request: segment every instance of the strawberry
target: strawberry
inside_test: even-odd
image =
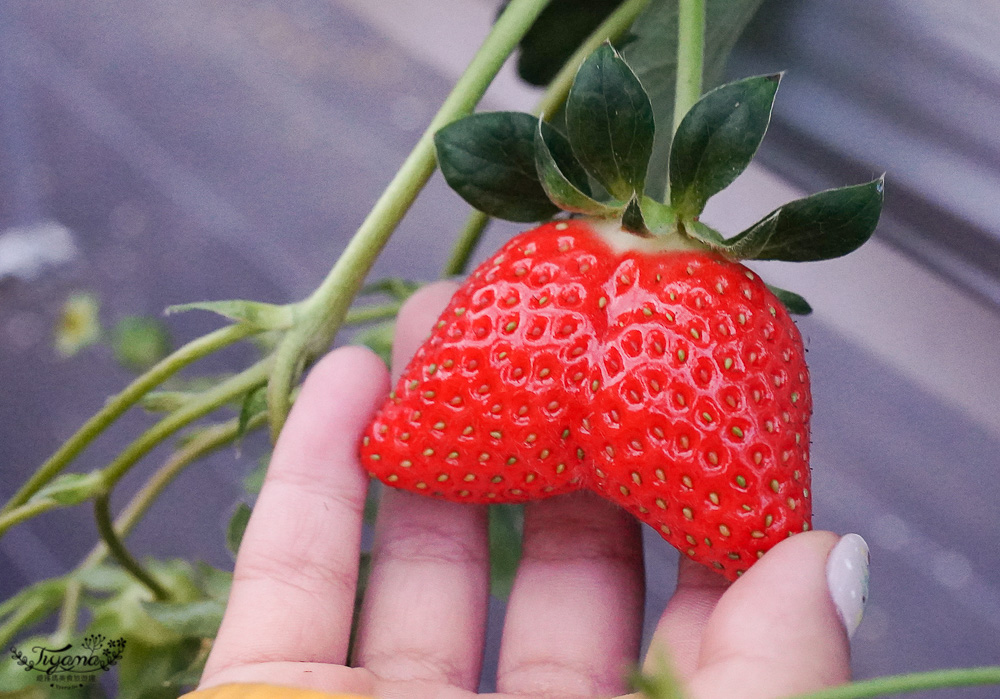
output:
[[[700,221],[706,201],[746,169],[765,133],[780,75],[759,76],[720,86],[698,99],[678,125],[670,140],[667,201],[652,200],[645,176],[654,170],[654,110],[640,82],[616,50],[606,44],[586,59],[576,76],[564,109],[566,134],[529,115],[512,112],[478,113],[444,127],[434,135],[439,165],[446,180],[467,202],[490,215],[514,221],[545,221],[562,210],[586,216],[550,222],[516,237],[477,269],[458,291],[363,437],[360,456],[369,473],[386,484],[459,502],[511,504],[587,488],[624,507],[690,557],[734,580],[778,541],[811,527],[809,422],[812,404],[802,339],[788,312],[809,313],[809,304],[795,294],[769,287],[740,260],[812,261],[842,256],[862,245],[875,231],[883,199],[883,179],[822,192],[783,205],[734,237],[726,238]]]
[[[372,475],[389,485],[465,503],[500,503],[542,498],[583,488],[594,490],[630,511],[690,557],[734,578],[775,543],[810,526],[808,447],[811,400],[801,338],[784,307],[754,272],[712,250],[659,249],[657,242],[633,236],[614,224],[579,219],[549,223],[516,237],[478,268],[457,292],[366,433],[361,448],[362,462]]]

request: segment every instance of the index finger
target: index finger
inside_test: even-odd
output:
[[[277,443],[268,474],[241,545],[228,606],[204,674],[203,683],[226,668],[267,661],[345,663],[348,646],[358,570],[363,514],[368,478],[357,462],[357,445],[365,426],[389,388],[385,367],[373,354],[358,347],[338,349],[319,362],[309,375]]]

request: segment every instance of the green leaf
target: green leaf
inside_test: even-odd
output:
[[[535,162],[538,177],[548,199],[556,204],[562,210],[602,217],[615,217],[620,215],[624,207],[620,203],[606,204],[593,199],[587,192],[581,189],[565,175],[551,152],[542,121],[538,120],[535,135]]]
[[[800,262],[831,259],[845,255],[858,248],[871,237],[879,220],[884,194],[884,176],[867,183],[828,190],[789,203],[777,209],[749,228],[726,242],[729,253],[740,259],[779,260]]]
[[[438,162],[447,183],[474,208],[497,218],[520,222],[540,221],[551,217],[560,209],[547,197],[536,170],[534,143],[537,126],[535,117],[517,112],[487,112],[473,115],[447,125],[434,135]],[[575,160],[564,136],[546,123],[541,126],[558,166],[580,190],[589,191],[585,172]]]
[[[605,43],[586,59],[577,73],[566,103],[566,129],[573,152],[587,171],[617,199],[628,202],[636,192],[642,194],[655,131],[652,106],[639,80],[625,61],[609,43]]]
[[[649,95],[658,129],[647,177],[646,191],[654,198],[661,199],[666,186],[674,107],[678,28],[677,23],[677,0],[650,0],[649,4],[632,25],[629,36],[621,45],[623,55],[635,72]],[[726,61],[736,41],[761,4],[762,0],[706,0],[706,32],[704,52],[704,86],[708,90],[721,82]]]
[[[229,521],[226,532],[226,543],[227,547],[233,556],[236,557],[252,513],[252,509],[248,504],[241,502],[237,506]]]
[[[261,386],[247,393],[242,403],[238,420],[237,439],[241,439],[246,434],[250,421],[267,410],[267,397],[266,386]]]
[[[136,373],[144,372],[169,354],[171,350],[171,341],[169,333],[165,325],[157,319],[143,316],[129,316],[119,321],[112,331],[110,340],[112,349],[116,359],[121,366]]]
[[[224,600],[214,599],[207,599],[180,603],[148,601],[142,603],[147,614],[166,628],[184,637],[212,638],[217,633],[226,605]]]
[[[67,506],[76,505],[93,498],[106,490],[102,472],[94,471],[85,474],[73,473],[60,475],[33,495],[29,501],[53,500],[61,505]]]
[[[689,220],[684,223],[684,229],[687,235],[715,249],[725,249],[725,242],[723,236],[716,230],[699,221],[693,220]]]
[[[676,229],[677,223],[676,215],[672,208],[647,196],[643,196],[641,202],[641,211],[648,230],[654,235],[665,235],[673,233]]]
[[[717,88],[704,95],[691,109],[679,125],[672,142],[669,169],[671,203],[682,217],[693,218],[700,214],[709,198],[731,184],[750,162],[758,149],[768,126],[780,74],[743,79]]]
[[[542,12],[522,39],[517,64],[518,74],[528,83],[538,86],[547,85],[576,50],[599,25],[621,4],[622,0],[553,0]]]
[[[798,315],[807,315],[811,314],[813,310],[811,306],[804,297],[793,292],[770,285],[766,286],[782,303],[791,314]]]
[[[232,320],[250,325],[263,330],[280,330],[290,328],[294,321],[294,315],[291,307],[266,303],[243,300],[223,300],[217,301],[195,302],[170,306],[165,310],[166,315],[193,310],[200,310],[212,312]]]
[[[489,507],[489,535],[491,570],[491,594],[500,599],[506,599],[509,595],[521,556],[521,537],[523,526],[523,509],[517,505],[494,505]]]
[[[190,666],[199,653],[203,642],[197,638],[184,638],[168,644],[150,645],[128,638],[126,647],[118,666],[118,688],[117,699],[176,699],[181,692],[178,687],[172,685],[171,679]]]
[[[251,472],[246,475],[243,480],[243,489],[250,495],[255,495],[259,493],[262,487],[270,461],[271,454],[269,452],[259,457],[257,463]]]

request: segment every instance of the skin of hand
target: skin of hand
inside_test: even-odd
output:
[[[395,699],[464,698],[477,692],[486,630],[489,587],[487,509],[385,489],[376,526],[371,573],[360,619],[352,668],[346,665],[357,578],[367,478],[356,458],[359,436],[388,391],[390,378],[380,360],[363,348],[349,347],[332,351],[313,368],[277,444],[268,474],[239,551],[229,603],[199,689],[235,682],[255,682]],[[645,580],[639,524],[619,509],[590,494],[580,492],[526,505],[523,556],[508,604],[497,673],[497,692],[520,696],[610,697],[628,693],[627,673],[639,660]],[[734,583],[681,558],[676,591],[657,625],[644,666],[650,669],[667,657],[690,699],[779,697],[843,683],[849,679],[849,640],[828,592],[825,563],[839,536],[816,530],[786,539]],[[452,283],[439,283],[423,288],[406,304],[399,318],[394,363],[398,375],[456,288]]]

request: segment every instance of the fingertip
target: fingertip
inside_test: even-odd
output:
[[[815,531],[796,535],[777,545],[731,586],[719,601],[706,626],[698,666],[739,667],[741,673],[751,672],[760,686],[769,688],[765,696],[813,690],[847,681],[850,676],[850,653],[848,636],[830,593],[827,576],[827,560],[841,537],[831,532]]]

